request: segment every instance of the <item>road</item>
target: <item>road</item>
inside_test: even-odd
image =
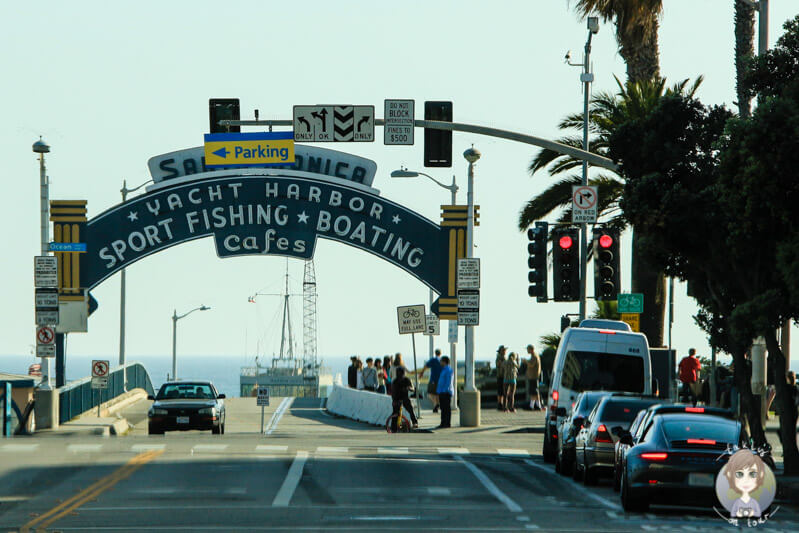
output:
[[[0,530],[113,531],[553,531],[726,530],[728,526],[709,509],[659,508],[647,514],[624,514],[609,483],[591,489],[560,476],[540,460],[542,415],[527,413],[516,415],[486,413],[483,427],[394,435],[356,422],[332,417],[319,407],[318,400],[276,399],[266,412],[267,435],[259,434],[260,412],[253,399],[228,400],[227,435],[193,432],[146,436],[144,416],[149,402],[141,402],[124,413],[135,426],[127,436],[106,438],[83,434],[36,436],[0,442]],[[798,530],[799,517],[787,509],[768,523],[769,531]],[[433,416],[425,416],[422,426],[434,424]]]

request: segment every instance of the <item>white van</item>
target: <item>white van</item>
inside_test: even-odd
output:
[[[545,461],[554,461],[557,445],[557,429],[561,420],[569,415],[578,394],[586,390],[624,391],[646,395],[652,395],[652,373],[648,341],[644,334],[608,328],[572,327],[564,330],[555,358],[547,401],[543,453]]]

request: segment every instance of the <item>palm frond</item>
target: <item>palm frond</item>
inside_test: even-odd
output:
[[[574,175],[565,178],[554,184],[527,203],[520,212],[519,219],[519,228],[522,232],[529,227],[534,221],[546,218],[550,213],[571,203],[571,189],[573,185],[579,185],[581,180],[579,176]]]

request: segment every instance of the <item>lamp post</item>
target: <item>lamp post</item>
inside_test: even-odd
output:
[[[177,321],[187,316],[195,311],[202,311],[209,310],[212,308],[203,305],[199,307],[191,310],[181,315],[177,315],[176,310],[173,310],[173,314],[172,318],[173,326],[172,353],[172,380],[177,380],[176,371],[176,329]]]
[[[474,326],[469,325],[465,327],[465,381],[460,414],[460,426],[475,427],[480,426],[480,392],[475,388],[474,365]],[[473,195],[474,183],[474,166],[482,154],[472,146],[462,154],[469,164],[468,169],[467,196],[466,258],[473,258],[474,210],[474,199]]]
[[[40,252],[42,256],[49,255],[49,181],[46,174],[45,158],[44,154],[49,153],[50,149],[49,145],[43,141],[41,137],[32,146],[33,153],[39,153],[40,171],[40,242],[41,247]],[[50,367],[50,358],[46,358],[46,363],[41,365],[42,377],[40,388],[44,390],[50,390],[52,386]]]
[[[126,370],[124,369],[125,359],[125,318],[126,296],[126,268],[121,269],[120,286],[120,324],[119,347],[119,365],[123,367],[123,389],[127,392],[127,381]],[[122,198],[122,203],[125,203],[127,194],[134,192],[153,180],[148,180],[138,186],[131,189],[127,188],[125,179],[123,179],[123,186],[120,190]]]
[[[423,172],[411,171],[406,168],[400,168],[402,169],[391,171],[391,178],[411,178],[421,176],[427,177],[441,187],[450,191],[451,195],[451,205],[456,205],[458,187],[456,183],[456,178],[453,174],[451,185],[446,185],[429,175]],[[454,387],[453,403],[456,409],[458,404],[457,393],[457,367],[456,344],[450,342],[450,357],[452,358]],[[429,355],[432,359],[434,351],[434,340],[432,334],[429,339]],[[434,295],[431,288],[429,294],[431,307],[434,302]]]

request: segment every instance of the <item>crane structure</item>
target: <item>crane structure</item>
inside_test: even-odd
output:
[[[305,260],[303,282],[303,340],[304,362],[306,370],[315,375],[318,374],[317,351],[317,303],[316,280],[314,264],[313,259]]]

